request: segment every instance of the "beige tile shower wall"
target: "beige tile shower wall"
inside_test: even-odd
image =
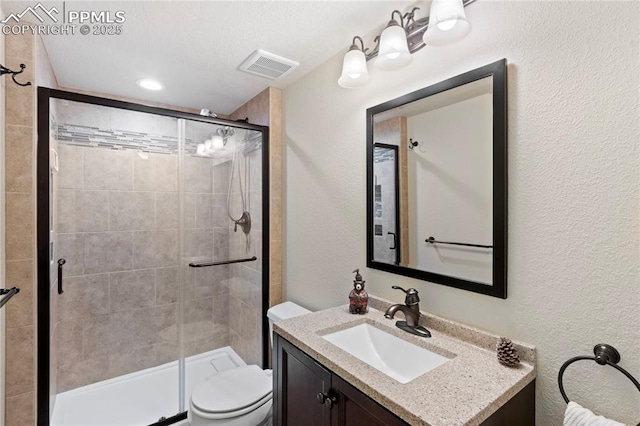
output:
[[[228,220],[226,216],[226,197],[221,197],[217,192],[226,186],[228,177],[222,173],[216,173],[215,160],[186,156],[185,161],[185,256],[184,263],[194,260],[225,260],[229,258]],[[229,286],[229,268],[224,266],[201,268],[186,268],[185,275],[186,284],[184,310],[184,329],[185,355],[189,356],[229,345],[228,312]]]
[[[257,150],[248,154],[245,160],[241,155],[235,167],[240,167],[241,175],[245,176],[244,172],[247,168],[250,172],[247,202],[253,225],[249,234],[249,242],[247,246],[247,236],[239,230],[235,232],[233,226],[228,227],[230,246],[229,254],[231,259],[236,259],[257,256],[257,261],[231,265],[229,296],[229,312],[233,313],[230,319],[229,325],[230,343],[233,349],[249,364],[262,365],[262,288],[263,276],[262,272],[263,260],[261,255],[262,243],[262,205],[263,201],[262,192],[262,150]],[[232,213],[236,218],[241,210],[242,202],[235,178],[231,193],[231,203]],[[220,166],[222,172],[230,166],[228,162]],[[227,187],[222,195],[226,197]]]
[[[269,303],[270,307],[281,302],[283,293],[282,266],[283,259],[282,212],[283,208],[282,189],[282,90],[269,87],[230,115],[231,120],[248,118],[250,123],[269,126],[270,207],[270,220],[269,227],[270,249]]]
[[[21,290],[6,307],[6,375],[5,382],[6,426],[34,425],[35,375],[35,326],[34,315],[35,293],[34,285],[35,253],[34,141],[36,133],[35,122],[35,85],[24,87],[17,86],[9,79],[5,84],[5,162],[3,166],[5,178],[6,280],[7,286],[18,286]],[[5,39],[5,67],[16,70],[22,62],[27,68],[17,81],[35,81],[35,41],[32,35],[17,36],[7,35]]]
[[[177,223],[173,229],[156,229],[156,199],[159,191],[137,191],[143,182],[139,179],[134,183],[134,151],[114,151],[102,148],[86,148],[59,144],[60,172],[58,256],[67,260],[64,269],[64,294],[54,296],[58,307],[57,327],[59,336],[57,348],[59,390],[64,391],[129,372],[137,367],[149,367],[160,363],[158,351],[177,348],[177,300],[156,300],[156,287],[171,294],[177,292],[177,272],[174,280],[167,279],[166,270],[157,271],[160,265],[177,271]],[[163,171],[176,177],[177,161],[173,160]],[[150,154],[149,163],[138,162],[138,169],[161,161]]]

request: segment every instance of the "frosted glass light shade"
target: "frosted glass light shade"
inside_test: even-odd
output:
[[[406,33],[403,28],[396,24],[388,26],[381,35],[378,55],[375,61],[376,66],[384,70],[392,70],[401,68],[410,64],[413,58],[408,48]]]
[[[367,68],[365,55],[360,49],[351,49],[345,54],[343,62],[342,73],[337,83],[342,87],[347,88],[354,88],[362,86],[369,82],[370,78]]]
[[[470,23],[466,18],[463,5],[462,0],[433,0],[430,11],[428,27],[423,36],[423,40],[427,46],[440,46],[453,43],[462,39],[469,34],[471,27]]]

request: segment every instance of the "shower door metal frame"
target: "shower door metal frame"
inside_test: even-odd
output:
[[[262,132],[262,221],[263,225],[262,252],[262,336],[263,366],[268,366],[269,342],[269,329],[266,314],[269,307],[269,256],[270,250],[269,239],[269,209],[270,205],[269,178],[269,127],[238,121],[216,118],[162,108],[43,87],[39,86],[37,90],[37,128],[38,134],[36,166],[37,191],[36,212],[37,258],[37,321],[36,388],[37,408],[36,412],[37,426],[50,426],[50,358],[51,354],[50,339],[50,299],[49,295],[50,283],[50,229],[49,225],[50,215],[50,140],[49,136],[50,104],[51,99],[58,99],[127,110],[182,119],[257,131]],[[186,419],[186,411],[154,424],[154,426],[165,426]]]

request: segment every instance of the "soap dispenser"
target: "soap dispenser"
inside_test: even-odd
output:
[[[368,295],[365,289],[365,282],[359,272],[359,268],[353,271],[356,275],[353,284],[354,287],[351,291],[349,295],[349,312],[353,314],[363,314],[367,313],[368,309]]]

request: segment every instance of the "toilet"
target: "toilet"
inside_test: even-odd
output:
[[[188,418],[192,426],[264,426],[271,425],[272,401],[272,370],[263,370],[256,365],[249,365],[224,371],[210,376],[196,387],[190,398],[188,414]],[[285,302],[269,309],[267,315],[269,322],[269,338],[272,345],[273,323],[283,319],[291,318],[311,312],[292,302]]]

